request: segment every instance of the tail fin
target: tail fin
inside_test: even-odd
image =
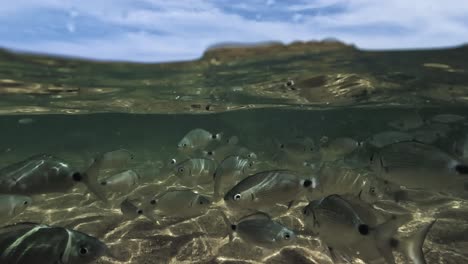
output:
[[[144,211],[143,209],[138,207],[131,201],[127,197],[126,199],[122,201],[120,205],[120,209],[122,213],[125,217],[130,219],[134,219],[140,216],[140,215],[144,215]]]
[[[397,233],[399,227],[411,220],[411,215],[403,215],[401,216],[394,216],[389,220],[381,224],[374,228],[375,230],[375,237],[377,248],[380,253],[385,260],[389,264],[395,264],[395,261],[392,250],[397,246],[398,241],[392,237]]]
[[[426,262],[422,249],[425,239],[429,231],[437,220],[435,220],[427,224],[420,228],[413,234],[409,237],[401,241],[400,248],[407,257],[411,259],[413,263],[418,264],[426,264]]]
[[[213,176],[214,185],[213,190],[213,199],[214,201],[218,201],[222,199],[223,198],[221,194],[221,181],[220,183],[221,172],[217,169]]]
[[[236,225],[232,224],[231,223],[224,212],[221,212],[221,214],[225,223],[228,228],[228,232],[227,236],[229,236],[229,241],[232,241],[234,237],[234,232],[236,228]]]
[[[104,191],[101,187],[100,183],[98,182],[98,178],[100,170],[102,163],[102,156],[101,156],[97,158],[96,158],[89,168],[86,171],[82,176],[83,183],[86,185],[90,192],[91,192],[96,196],[102,201],[107,203],[107,199]]]
[[[127,198],[121,202],[120,208],[122,213],[125,217],[130,219],[134,219],[140,216],[141,215],[145,216],[146,218],[153,222],[156,222],[156,220],[151,213],[150,214],[151,208],[148,206],[141,206],[141,203],[138,207],[133,201],[130,201],[127,196]]]

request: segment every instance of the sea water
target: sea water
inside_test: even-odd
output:
[[[116,62],[101,62],[4,52],[0,53],[0,161],[5,166],[39,153],[53,154],[80,168],[87,167],[97,154],[121,148],[131,151],[136,157],[125,169],[134,169],[141,177],[140,186],[130,194],[156,194],[177,183],[167,162],[180,154],[176,145],[186,133],[195,128],[202,128],[214,133],[238,137],[239,143],[255,153],[270,168],[281,169],[283,165],[305,171],[296,164],[289,166],[275,160],[279,142],[306,137],[317,143],[324,138],[350,137],[361,142],[382,131],[395,130],[388,123],[413,115],[418,115],[427,127],[434,115],[447,114],[468,117],[468,47],[440,50],[370,52],[333,42],[312,42],[285,46],[277,44],[259,47],[223,48],[208,51],[197,61],[160,64],[143,64]],[[113,195],[110,204],[104,204],[87,192],[84,186],[78,186],[63,194],[47,194],[34,196],[34,205],[9,223],[35,222],[75,229],[97,237],[113,249],[119,260],[101,258],[98,263],[333,263],[324,244],[316,234],[301,233],[294,245],[275,250],[259,248],[237,239],[231,242],[226,237],[229,230],[221,215],[223,210],[213,209],[198,217],[176,221],[162,220],[154,223],[145,218],[125,219],[119,209],[119,201],[128,194]],[[423,249],[428,263],[468,263],[468,202],[460,198],[437,198],[426,204],[408,202],[401,205],[412,212],[414,220],[400,230],[403,235],[411,233],[419,224],[438,219],[427,238]],[[468,133],[467,122],[448,123],[448,133],[430,144],[452,154],[458,138]],[[273,218],[296,230],[304,230],[301,209],[308,201],[304,200],[289,210],[282,210]],[[365,158],[360,165],[348,166],[349,171],[366,169]],[[405,259],[396,254],[398,263],[405,263]],[[309,169],[310,176],[319,172]],[[198,190],[209,195],[211,190]]]

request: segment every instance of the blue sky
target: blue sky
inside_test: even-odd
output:
[[[296,40],[319,40],[332,37],[364,49],[397,49],[442,47],[453,46],[468,42],[468,1],[464,0],[301,0],[293,1],[267,0],[201,0],[197,1],[181,0],[14,0],[0,6],[0,46],[22,51],[28,51],[97,59],[153,62],[186,60],[198,58],[208,46],[222,42],[233,42],[252,43],[270,41],[289,43]]]

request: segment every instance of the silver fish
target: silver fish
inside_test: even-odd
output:
[[[180,141],[177,146],[179,150],[186,152],[190,152],[195,150],[204,148],[214,141],[220,141],[222,137],[222,133],[214,134],[210,133],[210,132],[200,128],[196,128],[188,132]]]
[[[298,173],[305,174],[311,174],[319,169],[321,165],[321,154],[317,151],[308,153],[306,156],[302,156],[298,155],[297,156],[293,156],[282,151],[275,153],[271,160],[272,164],[276,168],[280,168],[283,170],[289,170],[294,171]],[[267,163],[262,164],[267,166]]]
[[[284,226],[280,223],[271,219],[269,215],[262,213],[256,213],[240,219],[237,224],[231,224],[230,239],[232,241],[236,233],[244,242],[261,247],[275,249],[293,244],[296,238],[296,235],[294,231]]]
[[[60,227],[54,227],[30,223],[23,223],[4,227],[0,229],[0,262],[11,264],[25,264],[48,263],[79,264],[85,264],[90,263],[106,255],[112,257],[110,251],[106,245],[97,239],[81,232]]]
[[[416,130],[411,131],[411,133],[416,141],[428,144],[432,144],[443,138],[447,137],[450,131],[451,130],[449,125],[441,123],[433,123],[420,128]]]
[[[0,193],[5,194],[18,194],[29,195],[62,192],[69,191],[77,182],[82,182],[87,186],[89,190],[102,200],[106,200],[102,190],[97,182],[97,176],[99,175],[100,159],[98,159],[83,173],[79,172],[63,161],[51,155],[45,154],[40,154],[0,169]]]
[[[172,189],[161,193],[153,197],[150,201],[148,206],[156,215],[165,217],[176,218],[182,218],[198,216],[203,214],[210,208],[211,202],[209,198],[193,191],[189,189]]]
[[[214,181],[214,196],[216,201],[226,190],[222,187],[231,186],[237,184],[237,182],[250,173],[255,169],[255,165],[254,161],[237,156],[229,156],[223,160],[217,168],[213,175]]]
[[[138,207],[127,198],[121,202],[120,207],[122,214],[127,217],[133,219],[138,217],[141,215],[143,215],[143,209],[142,209]]]
[[[281,152],[283,152],[290,157],[298,159],[306,159],[312,156],[317,150],[315,143],[312,139],[308,138],[295,138],[293,139],[278,143],[278,147]]]
[[[385,131],[372,135],[368,140],[367,138],[366,143],[373,147],[377,148],[381,148],[387,145],[404,141],[409,141],[413,139],[413,135],[410,134],[405,132],[397,131]]]
[[[317,176],[317,181],[320,183],[314,191],[306,194],[309,200],[313,200],[333,194],[346,195],[356,195],[360,194],[361,199],[368,202],[373,202],[387,198],[391,196],[393,190],[389,189],[387,184],[386,186],[381,179],[373,177],[368,172],[349,169],[331,164],[322,166],[322,167]]]
[[[131,170],[127,170],[111,176],[101,181],[100,183],[106,191],[118,193],[126,192],[127,193],[138,186],[140,177],[135,171]]]
[[[225,159],[230,156],[238,156],[245,159],[256,160],[258,157],[256,153],[252,151],[245,147],[238,144],[239,140],[237,136],[232,136],[227,140],[225,144],[221,144],[212,149],[202,150],[202,156],[208,158],[213,159],[219,163]]]
[[[433,116],[431,120],[434,122],[443,123],[450,123],[461,122],[465,120],[465,117],[460,115],[450,114],[439,114],[434,116]]]
[[[303,213],[305,217],[312,217],[311,221],[307,222],[308,225],[312,224],[313,228],[336,231],[336,234],[342,234],[339,236],[335,237],[329,232],[319,232],[320,236],[328,243],[335,247],[343,247],[349,244],[355,243],[361,240],[363,235],[367,235],[369,232],[369,224],[377,224],[375,223],[369,223],[369,219],[365,218],[363,219],[354,209],[351,204],[339,195],[334,194],[325,197],[319,200],[315,200],[311,202],[304,208]],[[335,241],[332,243],[329,241]]]
[[[413,136],[415,141],[428,144],[432,144],[436,142],[436,141],[440,139],[437,132],[432,130],[420,129],[411,132]]]
[[[183,184],[191,186],[207,184],[211,184],[213,181],[213,175],[216,169],[217,165],[215,161],[210,159],[204,158],[191,158],[193,159],[188,159],[181,162],[174,167],[174,171],[175,175],[181,179]]]
[[[191,158],[191,155],[189,155],[182,153],[179,152],[175,154],[171,154],[170,157],[165,160],[163,165],[163,169],[172,171],[176,165],[180,163],[180,162]]]
[[[418,128],[424,125],[424,121],[418,113],[409,113],[396,120],[394,120],[388,123],[389,126],[395,129],[397,129],[403,131],[407,131],[409,130]]]
[[[356,150],[363,145],[361,143],[351,138],[345,137],[340,137],[330,141],[320,148],[320,152],[322,157],[322,161],[325,162],[335,161],[336,160],[342,158]]]
[[[208,158],[213,159],[218,162],[219,162],[223,161],[226,157],[233,156],[239,156],[245,159],[249,159],[253,160],[257,159],[257,154],[251,151],[247,148],[243,147],[239,145],[232,145],[226,144],[228,145],[222,145],[217,148],[213,150],[205,150],[202,152],[204,157]]]
[[[373,170],[377,176],[390,182],[411,188],[431,190],[436,192],[445,191],[466,191],[464,183],[468,178],[462,176],[468,175],[468,166],[464,164],[457,159],[437,148],[429,145],[417,142],[401,142],[386,146],[373,154],[370,158],[370,162]]]
[[[35,120],[31,118],[22,118],[18,120],[18,124],[25,125],[31,124],[34,123]]]
[[[106,152],[99,156],[100,160],[100,168],[101,170],[108,169],[120,169],[128,165],[128,163],[135,159],[135,157],[133,153],[128,150],[124,149],[118,149],[112,151]]]
[[[331,195],[319,200],[310,202],[303,210],[303,214],[306,221],[306,226],[311,227],[327,245],[331,250],[332,258],[334,254],[333,251],[337,250],[353,257],[359,258],[370,264],[383,258],[387,264],[395,264],[395,260],[393,254],[393,250],[398,250],[403,253],[415,263],[426,263],[424,257],[422,250],[422,246],[426,236],[435,221],[426,225],[421,228],[411,236],[405,239],[399,239],[395,238],[399,227],[409,221],[411,217],[407,215],[398,216],[394,216],[382,223],[378,223],[372,212],[366,212],[366,208],[362,207],[358,209],[355,204],[338,195]]]
[[[351,169],[368,169],[369,167],[369,157],[373,152],[376,148],[368,145],[364,145],[363,147],[357,149],[353,152],[348,155],[347,155],[341,160],[339,160],[331,164],[335,164],[339,166]],[[322,165],[326,165],[326,162],[325,164]]]
[[[33,203],[31,197],[22,195],[0,195],[0,223],[6,222],[10,220],[24,211]]]
[[[120,205],[120,209],[122,213],[126,218],[131,219],[135,219],[142,215],[146,217],[151,221],[155,221],[155,220],[151,214],[151,213],[147,212],[147,207],[145,210],[141,203],[138,203],[127,198],[122,201]]]
[[[315,188],[317,184],[316,178],[307,179],[303,179],[293,172],[284,170],[277,170],[273,171],[265,171],[249,176],[241,181],[226,193],[223,200],[230,209],[239,209],[260,210],[263,208],[269,208],[278,203],[288,204],[288,208],[307,191],[309,191]]]

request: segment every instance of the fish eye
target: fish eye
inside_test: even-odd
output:
[[[28,201],[24,201],[23,204],[24,205],[28,205],[30,203]]]
[[[286,82],[286,86],[290,87],[294,85],[294,81],[293,80],[289,80]]]
[[[289,233],[285,233],[283,236],[285,240],[289,240],[291,236]]]
[[[184,168],[183,167],[179,167],[178,170],[178,172],[183,173],[184,172]]]
[[[86,255],[88,253],[88,249],[85,247],[80,247],[80,249],[79,253],[82,255]]]
[[[280,144],[279,148],[280,147],[282,149],[285,147],[284,144]]]
[[[199,200],[199,204],[202,205],[204,204],[203,200]]]
[[[212,156],[213,155],[213,151],[209,151],[208,150],[207,155]]]
[[[141,215],[142,213],[143,215],[143,210],[139,209],[138,211],[137,209],[137,214]]]
[[[172,159],[170,162],[171,164],[175,164],[176,163],[176,159]]]
[[[375,187],[370,187],[369,191],[371,194],[375,194],[376,190],[375,192]]]
[[[236,201],[241,199],[241,194],[237,193],[239,194],[235,194],[233,197],[234,200]]]
[[[155,203],[156,205],[156,199],[155,201],[154,199],[150,201],[150,204],[154,205]]]
[[[253,165],[253,162],[249,162],[249,166],[248,164],[249,167],[253,167],[254,163]]]
[[[72,174],[72,179],[77,182],[80,182],[81,181],[83,177],[82,177],[81,173],[77,172],[76,172]]]
[[[184,143],[183,142],[182,147],[187,147],[187,145],[188,144]]]

